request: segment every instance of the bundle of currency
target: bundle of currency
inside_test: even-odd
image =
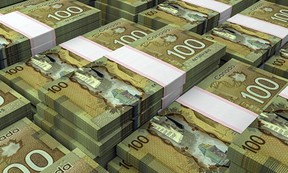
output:
[[[111,173],[140,173],[140,171],[132,166],[130,163],[128,163],[124,160],[119,157],[115,157],[114,159],[109,162],[107,166],[107,170]]]
[[[284,5],[288,6],[288,1],[284,0],[265,0],[267,1],[275,3],[282,5]]]
[[[19,170],[23,172],[52,172],[68,170],[74,172],[82,170],[89,172],[93,171],[106,172],[105,170],[78,149],[71,152],[42,130],[28,119],[26,118],[20,120],[0,131],[0,145],[1,149],[0,164],[0,172],[7,172]]]
[[[139,13],[147,9],[151,8],[159,3],[163,2],[163,0],[150,0],[146,1],[138,0],[94,0],[94,6],[99,9],[100,9],[102,14],[102,19],[107,23],[108,21],[108,23],[117,19],[121,18],[121,17],[131,21],[136,22],[138,21],[138,13]]]
[[[94,156],[99,158],[103,157],[107,153],[109,153],[112,149],[114,152],[114,147],[121,141],[126,137],[132,133],[133,127],[133,121],[128,121],[120,127],[110,133],[106,133],[104,138],[100,140],[96,140],[86,134],[83,130],[79,128],[69,121],[64,118],[65,116],[60,115],[52,109],[48,107],[41,103],[37,105],[37,115],[37,125],[57,139],[60,138],[59,133],[64,133],[79,143],[85,148],[85,153],[88,149],[89,153],[88,153],[91,157],[91,153]],[[67,145],[71,147],[71,144]]]
[[[158,111],[163,103],[167,105],[179,96],[183,90],[187,89],[194,85],[212,70],[216,69],[219,62],[219,58],[225,54],[225,47],[216,43],[210,42],[195,34],[187,31],[183,31],[172,27],[167,27],[140,39],[131,44],[134,48],[125,46],[116,50],[107,56],[97,60],[92,63],[57,80],[51,82],[39,89],[39,97],[42,102],[52,108],[96,140],[100,140],[105,134],[119,127],[132,118],[135,118],[135,126],[138,127],[142,124]],[[148,56],[155,55],[153,62],[158,63],[156,68],[167,70],[162,64],[169,63],[169,68],[175,69],[175,67],[184,71],[180,78],[172,74],[168,74],[174,77],[168,85],[170,87],[162,87],[163,83],[159,84],[151,76],[145,77],[146,74],[138,71],[118,61],[115,57],[121,55],[123,50],[131,51],[123,56],[135,58],[135,52],[139,60],[142,55]],[[188,49],[192,52],[188,54],[177,49],[179,53],[168,55],[174,52],[170,50],[176,47],[185,46],[179,44],[187,44]],[[155,64],[148,63],[150,69],[152,73],[163,73],[151,70],[155,68]],[[146,120],[139,120],[142,116]],[[188,81],[182,86],[184,80]],[[177,55],[184,57],[179,59]],[[141,66],[146,67],[145,62]],[[173,93],[175,87],[177,92]],[[144,52],[139,54],[139,50]],[[211,70],[206,68],[211,66]],[[157,49],[153,46],[157,45]],[[159,80],[166,80],[167,78]],[[186,54],[186,56],[180,53]]]
[[[137,22],[138,18],[138,16],[137,14],[133,14],[119,8],[120,7],[115,7],[98,1],[94,1],[94,5],[96,8],[101,10],[102,18],[103,22],[108,23],[109,23],[116,20],[120,18],[124,18],[131,21],[136,22]]]
[[[242,168],[250,172],[269,172],[286,173],[288,170],[288,163],[287,156],[282,154],[287,150],[288,139],[287,136],[287,127],[288,121],[276,113],[271,113],[267,114],[261,114],[258,118],[259,125],[255,127],[250,127],[246,129],[243,133],[236,136],[232,143],[229,147],[228,151],[228,155],[229,159]]]
[[[255,0],[238,0],[234,1],[228,0],[218,0],[214,1],[206,0],[202,1],[190,0],[168,0],[154,8],[149,9],[139,13],[138,20],[139,23],[154,29],[158,29],[168,24],[173,24],[183,29],[188,30],[202,34],[216,26],[220,23],[222,23],[230,17],[243,10],[251,5],[257,1]]]
[[[214,127],[204,122],[201,122],[200,118],[193,117],[191,113],[182,111],[181,109],[172,109],[154,117],[148,123],[141,127],[120,143],[117,146],[117,155],[135,167],[141,172],[155,172],[180,173],[191,172],[220,172],[224,173],[229,168],[229,161],[227,157],[228,144],[223,138],[230,138],[230,133],[225,134],[225,130],[220,128],[218,124],[214,123]],[[206,131],[206,129],[207,124],[210,130]],[[213,134],[221,134],[221,136],[216,136]],[[216,131],[209,131],[216,128]],[[197,121],[202,123],[198,125]]]
[[[266,59],[275,53],[275,51],[280,49],[281,45],[284,45],[287,41],[288,35],[287,22],[288,20],[287,15],[288,7],[265,1],[260,1],[238,14],[227,20],[229,22],[226,22],[221,25],[214,28],[208,33],[204,35],[207,38],[214,40],[227,45],[227,54],[224,58],[226,61],[232,58],[234,58],[254,66],[258,66],[262,64]]]
[[[0,68],[2,68],[28,58],[36,54],[44,51],[54,46],[82,34],[101,26],[100,11],[94,8],[88,6],[75,0],[50,0],[44,2],[40,0],[43,3],[38,3],[29,7],[29,3],[23,1],[24,5],[22,7],[21,2],[16,9],[17,11],[12,12],[10,11],[16,7],[8,7],[3,10],[4,15],[2,15],[0,19],[2,24],[0,30],[2,37],[2,44],[0,58]],[[29,23],[33,29],[31,31],[24,27]],[[22,23],[16,22],[15,17],[20,20],[24,19]],[[10,13],[5,14],[6,12]]]
[[[13,4],[14,4],[21,2],[26,0],[8,0],[10,1],[4,0],[0,0],[0,8],[1,8],[12,5]]]
[[[0,130],[1,130],[11,124],[25,117],[32,119],[32,114],[33,114],[30,102],[25,98],[7,85],[1,81],[0,82]]]
[[[124,19],[120,19],[110,24],[102,27],[101,27],[75,39],[71,40],[33,57],[26,61],[17,63],[4,69],[0,73],[0,79],[2,80],[31,101],[35,106],[40,102],[37,91],[39,88],[49,82],[59,78],[64,75],[88,64],[92,61],[103,56],[110,51],[114,50],[132,42],[152,32],[152,30]],[[94,43],[97,46],[94,50],[94,54],[88,57],[84,56],[84,57],[70,48],[75,45],[87,43],[87,39]]]
[[[267,60],[264,65],[264,69],[268,71],[283,77],[288,78],[288,61],[287,63],[288,55],[288,44],[287,44],[283,47],[282,47],[278,53]]]
[[[230,60],[204,80],[181,97],[177,101],[186,106],[195,109],[203,115],[217,122],[242,134],[234,138],[232,144],[229,146],[228,157],[231,161],[246,169],[251,172],[288,172],[287,161],[286,156],[281,157],[281,153],[287,148],[287,112],[288,104],[287,100],[288,96],[287,91],[287,80],[260,69],[236,60]]]

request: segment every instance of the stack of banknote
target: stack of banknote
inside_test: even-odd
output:
[[[227,155],[228,146],[235,134],[233,131],[204,117],[195,111],[182,105],[176,101],[170,105],[167,109],[161,111],[158,115],[153,117],[149,122],[141,127],[120,143],[117,146],[117,155],[121,158],[125,160],[119,167],[112,163],[108,168],[110,170],[123,170],[131,165],[140,171],[138,172],[160,172],[173,173],[196,172],[214,172],[223,173],[228,170],[229,162]]]
[[[287,63],[288,57],[288,44],[285,45],[285,46],[281,48],[279,52],[275,53],[277,54],[273,56],[266,61],[264,65],[264,69],[268,71],[278,75],[279,76],[281,76],[285,78],[288,78],[288,61]]]
[[[287,79],[282,78],[273,74],[246,64],[236,60],[231,60],[224,65],[204,80],[198,86],[198,90],[204,90],[209,92],[212,97],[217,99],[218,103],[212,103],[217,106],[217,110],[222,108],[218,105],[224,98],[229,105],[233,106],[232,110],[226,106],[225,109],[228,113],[224,119],[222,118],[223,112],[218,112],[218,116],[211,116],[208,110],[204,110],[197,106],[198,111],[203,111],[205,115],[221,123],[230,128],[237,129],[242,128],[241,134],[237,134],[232,141],[227,153],[230,161],[246,170],[250,172],[288,172],[288,162],[287,157],[282,155],[287,149],[287,130],[288,118],[287,107],[288,109]],[[240,111],[242,112],[240,116],[235,115]],[[212,104],[207,104],[213,110]],[[247,128],[243,128],[244,124],[248,125]],[[227,117],[230,112],[231,116]],[[196,106],[194,102],[192,106]],[[197,101],[200,102],[199,98]]]
[[[165,0],[151,0],[147,1],[137,0],[94,0],[94,6],[99,9],[101,10],[103,23],[105,23],[105,24],[118,19],[122,17],[131,21],[137,22],[138,20],[138,13],[139,13],[149,8],[151,8],[159,3],[163,2]]]
[[[287,42],[287,33],[288,35],[287,22],[288,20],[287,15],[288,7],[265,1],[261,0],[240,13],[229,19],[223,24],[212,29],[209,33],[205,34],[206,37],[224,44],[227,45],[227,54],[224,58],[226,61],[232,58],[234,58],[252,65],[257,66],[261,65],[267,58],[271,56],[283,45]]]
[[[35,56],[25,61],[17,63],[4,69],[0,73],[0,79],[2,80],[12,87],[31,101],[35,107],[40,101],[38,95],[38,89],[51,81],[55,80],[73,71],[90,63],[98,58],[100,58],[110,51],[115,50],[138,39],[147,35],[152,32],[152,30],[124,19],[119,19],[119,20],[94,30],[84,35],[71,40]],[[98,46],[95,50],[96,53],[90,57],[82,57],[68,47],[72,44],[76,45],[88,40]]]
[[[22,35],[21,33],[1,24],[0,31],[2,38],[0,60],[0,68],[6,67],[20,61],[28,58],[37,53],[42,52],[50,48],[51,45],[58,44],[90,31],[100,26],[101,24],[100,15],[100,11],[92,7],[86,5],[75,0],[42,0],[36,1],[32,0],[31,3],[28,1],[13,6],[0,9],[0,13],[5,15],[5,20],[9,20],[7,16],[15,15],[14,10],[17,10],[16,14],[25,17],[25,15],[31,17],[31,21],[35,20],[44,24],[47,29],[51,29],[55,31],[55,38],[46,40],[41,37],[41,45],[39,46],[37,39],[33,36]],[[1,16],[1,21],[3,17]]]
[[[1,79],[20,92],[30,100],[35,107],[40,101],[38,94],[38,89],[50,82],[58,79],[86,65],[110,52],[119,48],[149,34],[152,30],[125,19],[119,19],[119,20],[99,28],[79,37],[66,42],[43,53],[33,57],[24,62],[21,62],[6,68],[1,71]],[[38,115],[33,118],[38,118],[39,126],[46,130],[58,140],[64,143],[66,147],[70,149],[79,148],[92,158],[100,162],[104,165],[114,157],[116,152],[115,145],[119,142],[126,136],[132,132],[132,122],[128,120],[124,122],[123,126],[117,128],[112,131],[106,129],[112,128],[108,126],[100,132],[104,132],[99,137],[93,138],[86,134],[76,126],[70,117],[66,118],[70,121],[64,119],[66,113],[62,112],[60,114],[42,104],[37,106]],[[81,45],[89,43],[95,46],[94,52],[91,57],[83,56],[70,47],[80,44]],[[105,116],[102,120],[97,120],[93,126],[96,130],[105,126]],[[152,106],[155,114],[161,105],[161,101],[158,107]],[[93,105],[98,106],[95,101],[89,102]],[[82,121],[87,121],[87,118],[83,116]],[[146,114],[152,113],[147,110]],[[106,134],[105,129],[110,132]],[[113,112],[118,110],[110,110]],[[55,118],[53,121],[51,117]],[[60,121],[62,124],[59,126]],[[96,107],[95,111],[98,111]],[[118,122],[112,122],[115,124]],[[75,93],[72,89],[71,91]]]
[[[31,107],[30,101],[29,101],[10,87],[4,83],[5,82],[0,81],[0,130],[13,123],[25,117],[32,119],[32,115],[33,113]]]
[[[79,149],[72,150],[71,152],[40,128],[28,119],[24,118],[20,120],[0,131],[1,140],[0,141],[1,152],[0,159],[0,172],[16,172],[20,170],[23,172],[41,172],[45,173],[58,172],[91,172],[108,173],[106,170],[86,155]]]
[[[139,13],[138,22],[146,26],[154,29],[158,29],[168,24],[173,24],[182,28],[188,30],[201,34],[212,29],[214,27],[223,22],[230,17],[235,14],[243,10],[251,5],[257,1],[255,0],[239,0],[233,1],[229,0],[219,1],[221,0],[211,1],[207,0],[203,1],[189,0],[166,0],[165,2],[153,8],[144,11]]]
[[[0,0],[0,8],[1,8],[12,5],[13,4],[15,4],[23,1],[25,0]]]

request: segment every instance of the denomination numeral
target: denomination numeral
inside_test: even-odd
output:
[[[50,91],[54,93],[56,93],[62,90],[63,89],[68,87],[68,84],[64,82],[60,82],[56,85],[54,85],[49,88],[48,87],[48,91]]]
[[[7,70],[8,71],[4,72],[10,75],[12,75],[24,70],[24,68],[20,66],[16,66],[15,68]]]
[[[128,163],[124,160],[121,161],[123,162],[119,162],[119,166],[122,166],[126,168],[127,169],[131,169],[129,168],[133,166],[132,165]]]
[[[260,78],[255,79],[255,83],[258,85],[248,85],[250,86],[246,87],[246,91],[249,93],[243,92],[241,92],[242,97],[244,98],[248,98],[253,100],[261,104],[265,103],[264,102],[263,99],[269,99],[267,98],[271,97],[271,93],[267,90],[275,90],[279,89],[279,85],[275,82],[269,79],[264,78],[260,77]],[[265,81],[273,85],[274,86],[267,86],[260,81]],[[254,92],[254,90],[257,90],[261,92],[263,94],[259,94],[255,92]]]
[[[84,10],[79,7],[73,6],[69,6],[71,7],[67,7],[66,10],[67,11],[60,10],[62,11],[57,11],[53,14],[55,15],[49,14],[48,13],[48,18],[52,18],[59,21],[62,19],[68,18],[69,17],[73,14],[78,14],[84,12],[82,11]]]
[[[127,44],[129,44],[147,35],[148,34],[144,32],[139,30],[135,30],[131,32],[130,35],[125,35],[120,37],[120,40],[114,40],[115,45],[116,44],[120,44],[124,46]]]
[[[288,10],[284,9],[283,9],[278,12],[280,13],[275,13],[271,18],[274,20],[279,20],[277,21],[286,22],[284,23],[288,22]]]
[[[128,145],[129,148],[132,148],[138,151],[138,149],[142,148],[144,145],[142,144],[145,144],[149,142],[149,139],[144,136],[141,135],[137,137],[137,140],[130,141],[132,142],[129,144]]]
[[[42,150],[33,150],[26,155],[25,160],[25,161],[29,167],[35,171],[39,172],[44,170],[49,166],[53,164],[53,158],[46,152]],[[21,164],[17,163],[13,163],[6,167],[3,171],[3,173],[8,173],[10,169],[14,168],[18,168],[20,170],[24,173],[30,173],[30,170],[29,172],[28,168]],[[31,157],[33,154],[37,154],[40,155],[47,161],[46,166],[42,167],[39,166],[34,163],[31,159]]]
[[[246,140],[244,144],[246,145],[242,145],[242,147],[243,149],[248,150],[252,152],[257,153],[257,151],[261,149],[261,145],[264,145],[266,143],[265,140],[260,137],[253,135],[251,135],[250,138],[251,139],[247,141]]]
[[[187,39],[184,41],[184,45],[177,45],[173,47],[173,50],[175,51],[167,50],[167,54],[170,55],[175,55],[177,57],[185,60],[187,58],[184,56],[190,56],[194,54],[195,52],[194,48],[195,49],[202,49],[206,47],[207,46],[203,43],[197,40],[193,39]]]

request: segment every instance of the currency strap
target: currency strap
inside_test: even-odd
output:
[[[56,46],[56,39],[55,30],[49,26],[38,21],[18,11],[17,11],[6,14],[0,16],[0,23],[20,33],[30,39],[31,51],[33,56],[39,53],[49,49],[55,46]]]
[[[185,106],[190,108],[215,121],[237,132],[242,133],[259,115],[255,113],[240,106],[222,98],[214,94],[195,86],[176,100],[176,101]]]
[[[227,21],[252,29],[265,33],[275,36],[282,39],[281,48],[288,40],[288,28],[287,28],[277,25],[261,20],[251,17],[240,14],[238,14],[229,19]]]
[[[59,45],[63,48],[91,62],[92,62],[102,57],[110,52],[111,52],[111,50],[86,38],[82,36],[79,36],[75,38],[61,44]]]
[[[284,88],[279,94],[280,96],[286,99],[288,99],[288,86]]]
[[[110,53],[107,57],[111,60],[149,79],[155,82],[164,87],[164,97],[169,95],[175,90],[181,87],[185,84],[186,76],[185,72],[169,64],[150,55],[145,53],[126,45]]]
[[[190,4],[193,4],[198,6],[212,10],[217,12],[220,13],[220,18],[218,23],[220,24],[227,20],[227,19],[231,17],[232,13],[232,6],[224,3],[213,0],[184,0],[182,1],[186,2]]]

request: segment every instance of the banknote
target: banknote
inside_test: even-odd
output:
[[[199,87],[224,99],[236,104],[253,112],[257,114],[261,114],[272,101],[281,96],[277,95],[287,86],[287,80],[283,78],[277,76],[273,74],[236,60],[232,59],[225,64],[217,70],[204,80],[198,84]]]
[[[66,76],[52,82],[39,89],[39,97],[41,101],[57,111],[67,119],[73,122],[77,126],[96,139],[99,139],[99,135],[109,131],[114,128],[117,128],[122,122],[139,114],[141,109],[145,110],[145,106],[149,105],[148,103],[155,102],[161,99],[163,95],[163,87],[148,79],[118,64],[103,57],[85,67],[82,68]]]
[[[26,118],[24,118],[0,131],[0,145],[1,149],[0,164],[0,168],[1,172],[4,172],[20,170],[23,172],[37,172],[42,171],[67,154],[69,151],[45,132]]]

